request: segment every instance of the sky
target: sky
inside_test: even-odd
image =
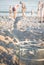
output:
[[[10,4],[11,5],[14,6],[15,4],[19,4],[20,1],[24,1],[26,4],[27,11],[31,11],[32,10],[37,11],[38,1],[40,0],[0,0],[0,11],[8,11],[9,9]],[[19,10],[20,12],[20,7]]]

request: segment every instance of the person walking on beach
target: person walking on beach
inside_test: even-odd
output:
[[[38,8],[38,16],[40,20],[41,22],[42,20],[42,8],[43,2],[41,1],[39,1]]]
[[[16,19],[17,14],[17,10],[19,6],[20,5],[16,5],[12,8],[13,14],[13,18]]]
[[[44,23],[44,4],[43,2],[42,9],[42,20]]]
[[[22,7],[22,16],[25,17],[26,17],[25,14],[26,10],[26,6],[24,2],[20,2],[20,3]]]
[[[12,18],[12,6],[10,4],[9,11],[9,17]]]
[[[31,10],[31,16],[35,15],[34,14],[34,10]]]

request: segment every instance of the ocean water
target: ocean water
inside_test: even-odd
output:
[[[21,2],[19,1],[23,1],[27,4],[26,5],[28,11],[32,9],[37,10],[34,8],[36,8],[39,0],[33,0],[35,1],[31,0],[26,0],[28,1],[24,0],[0,0],[0,11],[8,11],[9,9],[10,4],[11,5],[14,6],[15,4],[19,4]],[[21,6],[20,5],[20,7],[21,7]]]
[[[32,10],[37,11],[38,7],[38,1],[40,0],[33,0],[35,1],[31,0],[0,0],[0,11],[9,11],[9,7],[11,4],[12,7],[16,5],[17,4],[19,4],[20,6],[18,9],[18,11],[22,12],[21,11],[21,5],[19,3],[21,2],[19,1],[24,1],[26,4],[26,8],[27,10],[25,11],[29,11],[28,12]],[[2,12],[2,14],[3,14],[3,13]],[[44,0],[43,0],[43,1],[44,1]]]
[[[9,13],[6,13],[6,12],[7,11],[9,11],[9,7],[11,4],[12,7],[16,5],[17,4],[19,4],[20,5],[19,9],[18,7],[18,12],[21,12],[21,7],[20,2],[20,1],[24,1],[26,5],[26,12],[29,12],[33,10],[34,12],[37,12],[38,6],[38,4],[39,0],[33,0],[35,1],[31,0],[0,0],[0,15],[9,15]],[[30,13],[26,13],[27,16],[29,14],[30,17]],[[22,14],[20,13],[18,13],[18,16]],[[34,16],[38,15],[35,13]],[[5,11],[5,12],[4,14],[4,12],[1,11]],[[41,0],[43,1],[44,1],[44,0]]]

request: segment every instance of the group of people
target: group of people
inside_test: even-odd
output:
[[[39,1],[38,6],[38,16],[40,19],[40,21],[44,21],[44,2],[43,1]],[[9,11],[10,17],[15,19],[17,15],[17,10],[19,7],[19,5],[15,5],[14,7],[10,6]],[[26,17],[25,13],[26,11],[26,7],[25,3],[20,1],[20,3],[22,10],[21,9],[22,13],[22,16],[25,17]],[[33,12],[34,11],[30,12],[33,13]],[[12,13],[12,12],[13,12],[14,13]],[[13,17],[12,15],[13,14]]]
[[[44,21],[44,2],[43,1],[39,1],[38,6],[38,17],[42,20],[40,21]]]
[[[17,10],[19,7],[18,3],[17,6],[16,4],[13,8],[10,4],[9,12],[9,16],[12,18],[16,19],[17,14]],[[20,4],[22,8],[22,16],[25,17],[26,7],[24,2],[20,2]]]

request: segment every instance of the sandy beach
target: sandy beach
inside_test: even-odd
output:
[[[44,0],[0,0],[0,65],[44,65]]]
[[[31,65],[35,64],[39,65],[40,62],[40,65],[44,65],[44,23],[43,22],[41,23],[38,22],[38,19],[34,18],[37,20],[33,20],[33,18],[31,22],[29,17],[25,18],[21,17],[17,17],[15,21],[14,21],[11,19],[7,17],[3,18],[5,17],[1,18],[3,17],[0,17],[1,21],[0,19],[0,25],[1,23],[0,28],[0,65],[26,65],[30,64]],[[27,62],[29,63],[26,63]]]

